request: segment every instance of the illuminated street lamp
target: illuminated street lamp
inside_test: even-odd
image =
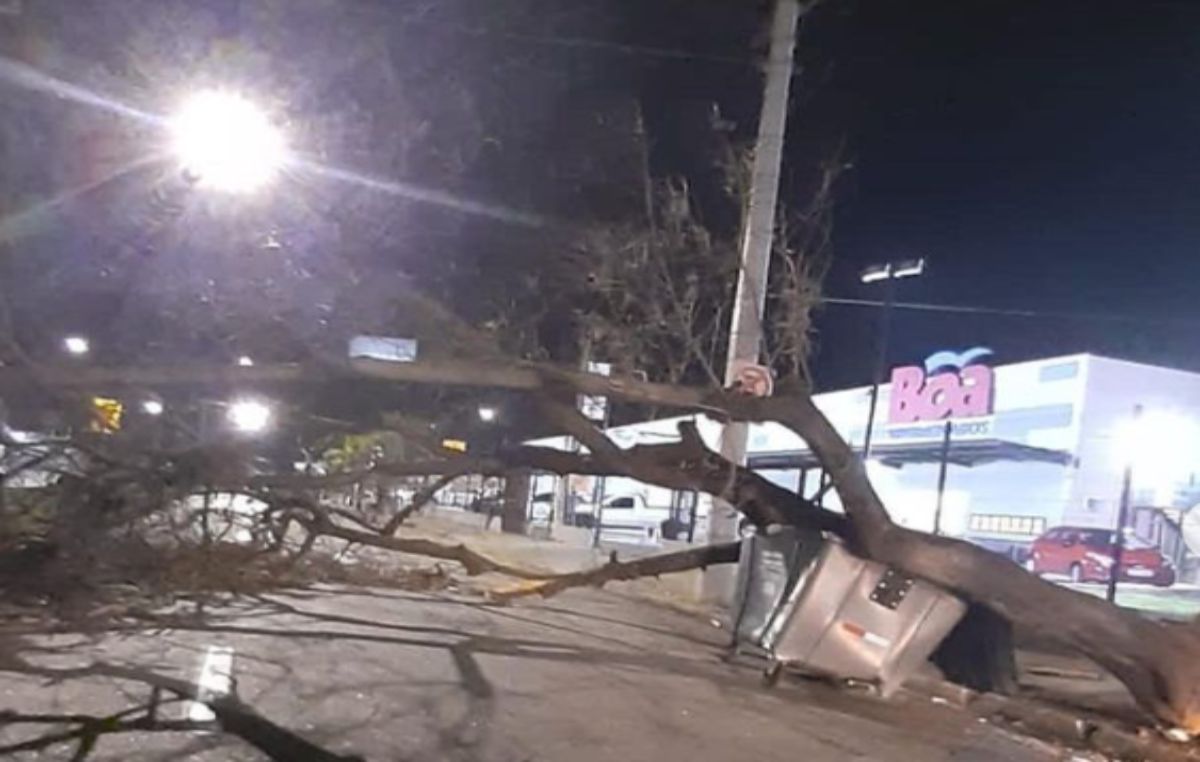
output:
[[[1114,433],[1114,454],[1122,467],[1122,485],[1115,531],[1113,535],[1111,560],[1107,582],[1106,599],[1111,602],[1115,600],[1126,540],[1135,474],[1140,481],[1160,485],[1169,485],[1191,470],[1200,440],[1200,430],[1195,421],[1180,411],[1144,411],[1142,405],[1135,405],[1131,416],[1121,422]]]
[[[869,408],[863,447],[863,457],[865,461],[870,456],[874,423],[878,403],[879,389],[886,367],[892,310],[895,302],[895,284],[897,280],[922,275],[926,266],[926,260],[921,258],[870,265],[860,273],[860,281],[864,284],[886,281],[885,295],[879,331],[878,351],[871,388]]]
[[[154,399],[147,399],[142,402],[142,409],[145,414],[152,416],[158,416],[163,414],[165,408],[164,405],[160,400]]]
[[[258,433],[266,429],[271,420],[271,409],[267,404],[256,400],[239,400],[230,404],[226,415],[227,419],[234,429],[242,433],[251,434]]]
[[[90,350],[90,343],[88,339],[82,336],[76,335],[72,335],[64,338],[63,343],[65,350],[70,354],[78,356],[87,354]]]
[[[253,191],[267,183],[278,171],[286,159],[286,146],[282,135],[263,111],[250,101],[235,93],[219,90],[207,90],[192,95],[169,121],[169,129],[172,149],[188,179],[204,186],[228,192],[243,193]]]
[[[481,406],[478,410],[478,414],[481,421],[488,423],[494,422],[497,416],[497,411],[494,407],[486,406]]]
[[[241,355],[237,361],[237,365],[241,367],[250,367],[254,365],[254,363],[251,357],[247,355]]]

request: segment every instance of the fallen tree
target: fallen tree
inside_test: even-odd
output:
[[[546,423],[586,445],[583,454],[528,446],[510,447],[485,458],[450,457],[375,465],[371,471],[391,476],[422,475],[501,474],[517,466],[563,474],[619,475],[678,489],[696,489],[729,502],[760,528],[780,523],[811,527],[841,535],[858,553],[941,585],[1019,627],[1093,659],[1124,683],[1140,706],[1162,723],[1200,732],[1200,635],[1195,628],[1158,622],[1041,580],[1007,560],[968,543],[907,530],[894,524],[867,478],[863,464],[805,393],[795,393],[767,399],[753,399],[725,392],[650,383],[635,378],[598,376],[523,362],[507,368],[458,362],[430,364],[357,363],[353,370],[392,382],[494,384],[533,393]],[[840,496],[846,515],[831,513],[708,450],[692,425],[682,425],[679,442],[620,448],[564,401],[565,392],[605,395],[628,402],[647,403],[734,420],[773,421],[789,428],[810,445]],[[393,535],[409,511],[401,510],[379,531],[355,529],[310,512],[302,521],[311,533],[408,553],[419,553],[462,563],[470,572],[495,571],[540,582],[527,590],[551,593],[572,585],[593,584],[662,570],[612,565],[549,580],[544,575],[470,556],[462,550]],[[312,477],[296,474],[250,478],[241,486],[280,494],[297,493],[364,477],[362,473]],[[669,559],[667,568],[674,570],[728,559],[724,550]],[[105,370],[109,378],[168,380],[182,376],[135,369]],[[64,383],[75,384],[75,377],[63,376]]]
[[[407,463],[379,463],[372,470],[391,476],[414,474],[451,476],[467,473],[500,474],[516,466],[559,473],[619,475],[673,488],[699,490],[728,501],[756,525],[787,524],[812,527],[842,535],[858,553],[948,588],[1019,627],[1091,658],[1123,682],[1140,706],[1161,722],[1200,732],[1200,635],[1194,628],[1156,622],[1090,597],[1040,580],[1005,559],[965,542],[907,530],[894,524],[866,476],[863,464],[805,393],[758,400],[724,392],[651,383],[634,378],[598,376],[522,362],[507,368],[458,362],[429,365],[358,362],[353,370],[393,382],[492,384],[534,393],[545,421],[587,446],[584,454],[533,447],[514,447],[485,458],[446,457]],[[729,420],[774,421],[790,429],[807,442],[831,478],[846,515],[832,514],[708,450],[693,427],[683,425],[679,442],[620,448],[563,400],[565,390],[713,415]],[[309,517],[309,531],[360,543],[463,562],[469,571],[492,570],[531,580],[545,577],[500,564],[492,565],[451,550],[392,536],[404,518],[401,512],[379,534]],[[249,480],[251,488],[295,492],[363,477],[362,473],[327,477],[269,476]],[[633,573],[634,566],[572,575],[539,587],[549,593],[573,584],[591,584]],[[104,371],[109,378],[168,380],[183,377],[158,372],[122,369]],[[74,385],[74,375],[61,380]]]
[[[541,406],[548,420],[586,445],[592,454],[584,456],[522,447],[509,454],[505,461],[561,473],[626,475],[658,485],[698,489],[728,501],[761,527],[784,523],[830,530],[844,537],[858,553],[936,583],[991,611],[1016,626],[1093,659],[1123,683],[1140,706],[1160,722],[1200,733],[1200,633],[1193,627],[1156,621],[1040,579],[1007,560],[967,542],[908,530],[893,523],[869,481],[861,461],[805,393],[758,400],[727,393],[651,384],[633,378],[605,378],[556,369],[541,373],[524,369],[499,376],[552,397],[563,385],[580,392],[603,393],[631,402],[650,402],[737,420],[771,421],[784,425],[807,442],[832,480],[845,509],[845,516],[832,515],[797,495],[723,459],[703,446],[693,427],[681,426],[681,442],[621,449],[568,405],[544,401]],[[589,584],[605,577],[581,574],[544,587],[549,592],[572,583]],[[401,371],[370,366],[368,372],[412,378],[422,375]],[[490,377],[482,369],[471,378]]]

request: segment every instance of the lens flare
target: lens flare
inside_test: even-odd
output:
[[[274,177],[285,160],[286,150],[282,134],[269,120],[264,112],[248,100],[234,93],[213,90],[200,92],[190,98],[169,122],[173,150],[185,171],[203,185],[228,192],[244,193],[256,190]]]

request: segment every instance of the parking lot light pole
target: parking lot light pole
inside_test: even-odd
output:
[[[864,269],[860,275],[860,280],[864,285],[880,281],[885,281],[885,294],[880,321],[878,348],[873,376],[863,448],[863,460],[869,458],[871,451],[874,422],[878,405],[879,387],[882,382],[886,367],[890,336],[891,317],[895,302],[896,281],[902,278],[915,277],[924,273],[926,263],[924,258],[872,265]]]

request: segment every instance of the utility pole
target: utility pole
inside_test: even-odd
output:
[[[768,274],[776,217],[777,198],[784,142],[797,27],[801,11],[800,0],[776,0],[770,35],[770,49],[766,65],[764,90],[755,148],[748,209],[742,231],[739,275],[731,326],[725,378],[726,386],[731,386],[740,364],[760,362]],[[710,542],[726,542],[737,538],[738,513],[724,501],[714,500],[708,519]],[[701,594],[704,599],[720,602],[731,601],[734,587],[733,569],[722,566],[704,572]],[[726,424],[722,432],[721,453],[726,459],[739,464],[745,461],[748,431],[746,422]]]

